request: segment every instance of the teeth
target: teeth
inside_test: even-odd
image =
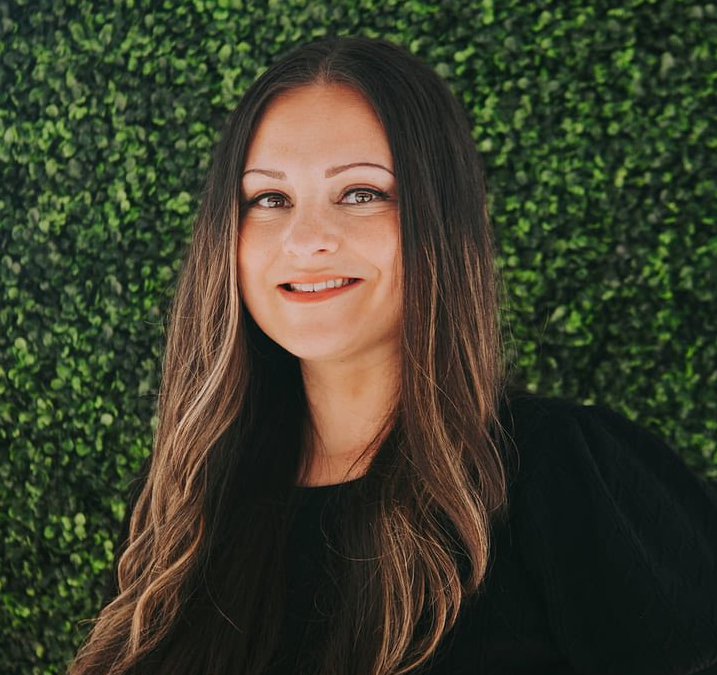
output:
[[[291,290],[303,292],[313,292],[322,291],[328,288],[339,288],[351,283],[351,279],[347,278],[338,278],[330,280],[314,283],[293,283],[289,284]]]

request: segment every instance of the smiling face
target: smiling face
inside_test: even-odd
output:
[[[288,351],[305,361],[344,361],[363,358],[367,364],[394,357],[398,352],[401,311],[401,266],[397,188],[388,140],[372,107],[360,93],[345,85],[312,84],[295,89],[274,98],[264,111],[248,149],[242,183],[242,204],[238,255],[240,289],[244,303],[261,330]]]

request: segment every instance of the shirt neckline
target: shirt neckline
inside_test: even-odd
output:
[[[341,489],[342,487],[356,484],[365,478],[366,474],[362,474],[362,475],[348,480],[335,483],[316,485],[309,485],[297,484],[295,487],[299,490],[305,493],[327,491],[325,492],[335,491]]]

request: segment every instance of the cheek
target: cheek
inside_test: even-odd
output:
[[[372,259],[385,272],[392,269],[394,262],[400,270],[401,260],[400,230],[397,216],[394,212],[388,217],[377,219],[369,225],[354,230],[354,244],[365,252],[368,258]]]
[[[266,266],[270,253],[265,238],[261,236],[254,228],[245,228],[240,232],[237,255],[240,283],[247,283],[254,279]]]
[[[384,268],[385,272],[393,281],[400,292],[403,272],[402,254],[398,224],[392,228],[392,237],[387,241],[385,238],[380,248],[384,257]]]
[[[257,299],[262,287],[261,282],[262,277],[259,263],[260,259],[254,252],[244,249],[240,244],[238,255],[238,279],[239,291],[246,307],[253,315],[253,308],[257,303]]]

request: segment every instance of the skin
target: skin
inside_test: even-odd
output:
[[[276,342],[299,358],[312,419],[320,440],[309,449],[311,461],[301,482],[310,485],[332,484],[357,477],[365,471],[371,456],[361,455],[389,413],[398,391],[402,269],[396,184],[388,139],[373,109],[360,93],[344,85],[313,84],[292,90],[273,99],[262,116],[249,147],[242,182],[242,214],[238,252],[240,288],[245,305],[261,329]],[[294,302],[280,285],[286,282],[317,281],[317,277],[358,278],[358,283],[318,302]]]

